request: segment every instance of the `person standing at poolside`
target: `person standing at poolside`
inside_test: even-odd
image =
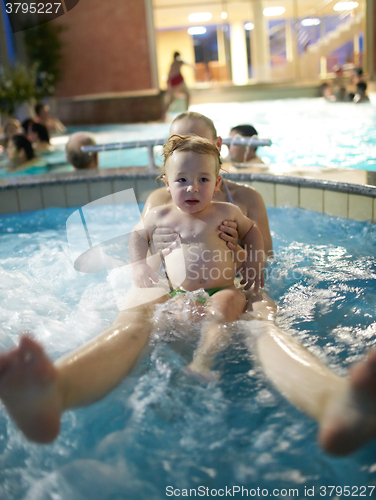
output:
[[[182,66],[185,65],[189,66],[195,70],[194,66],[189,63],[182,60],[179,52],[175,52],[173,56],[173,61],[171,65],[168,77],[166,94],[162,112],[162,119],[164,120],[169,107],[176,98],[177,94],[182,94],[185,96],[186,104],[187,111],[189,107],[190,97],[189,91],[185,83],[181,70]]]
[[[86,132],[78,132],[71,135],[66,145],[66,157],[68,162],[73,166],[75,170],[80,170],[97,169],[99,165],[98,152],[85,152],[81,151],[81,146],[89,146],[96,145],[96,141],[92,135]]]

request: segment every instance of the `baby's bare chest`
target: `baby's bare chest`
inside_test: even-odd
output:
[[[221,221],[214,218],[207,220],[195,219],[187,217],[183,220],[174,220],[174,229],[180,236],[182,243],[197,243],[210,240],[213,238],[217,238],[220,231],[219,228]]]

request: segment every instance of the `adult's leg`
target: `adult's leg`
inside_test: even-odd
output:
[[[162,108],[162,120],[166,120],[166,115],[169,108],[175,98],[175,89],[172,87],[168,87],[166,91],[165,99]]]
[[[21,430],[29,439],[42,443],[49,442],[56,438],[59,432],[61,415],[66,409],[87,405],[107,395],[131,370],[148,340],[152,327],[151,321],[156,303],[165,301],[167,297],[163,296],[147,303],[122,312],[110,328],[80,348],[59,360],[54,365],[48,358],[39,344],[26,337],[22,338],[19,346],[12,351],[0,356],[0,396],[10,415]]]
[[[372,351],[369,356],[355,366],[350,372],[350,378],[339,377],[288,334],[281,331],[271,321],[252,321],[249,326],[259,333],[256,342],[256,348],[260,362],[267,376],[282,394],[293,404],[316,420],[320,425],[319,438],[321,446],[328,452],[340,455],[350,453],[376,436],[376,351]],[[249,346],[252,350],[255,342],[249,337]]]
[[[182,85],[182,90],[185,96],[186,104],[186,108],[187,112],[189,110],[190,100],[190,93],[184,81]]]
[[[193,359],[188,368],[192,371],[202,374],[207,374],[212,366],[216,355],[228,346],[230,338],[227,324],[236,321],[242,313],[246,303],[245,294],[234,286],[233,287],[222,290],[213,295],[209,304],[207,313],[208,317],[208,323],[203,327],[201,338]]]

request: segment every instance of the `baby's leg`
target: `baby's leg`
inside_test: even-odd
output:
[[[342,455],[353,451],[376,436],[376,351],[372,351],[368,358],[359,363],[350,371],[350,379],[339,377],[288,334],[283,332],[270,322],[259,321],[250,323],[250,325],[257,323],[257,328],[261,329],[256,346],[260,361],[266,374],[279,390],[289,401],[316,420],[320,425],[319,440],[323,448],[330,453]]]
[[[148,340],[152,327],[151,321],[156,303],[166,300],[166,295],[153,302],[122,312],[110,328],[80,348],[53,364],[38,344],[27,337],[23,337],[18,348],[0,356],[0,397],[17,425],[28,438],[40,443],[50,442],[57,437],[60,427],[60,418],[63,411],[75,407],[87,405],[102,398],[115,388],[130,371]]]
[[[242,291],[238,289],[234,286],[220,291],[214,294],[211,299],[208,312],[208,322],[203,329],[200,342],[189,368],[192,371],[204,374],[210,371],[216,355],[228,346],[229,340],[228,329],[226,324],[237,320],[240,316],[245,306],[246,300],[245,296]]]

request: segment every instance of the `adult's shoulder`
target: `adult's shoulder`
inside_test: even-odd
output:
[[[257,190],[251,186],[234,181],[226,180],[226,183],[230,190],[233,199],[236,204],[240,204],[248,206],[252,206],[256,207],[260,205],[264,205],[263,198]]]
[[[170,202],[171,201],[171,197],[170,195],[164,187],[161,187],[152,192],[148,197],[145,203],[145,205],[142,214],[143,217],[152,209],[160,206]]]

